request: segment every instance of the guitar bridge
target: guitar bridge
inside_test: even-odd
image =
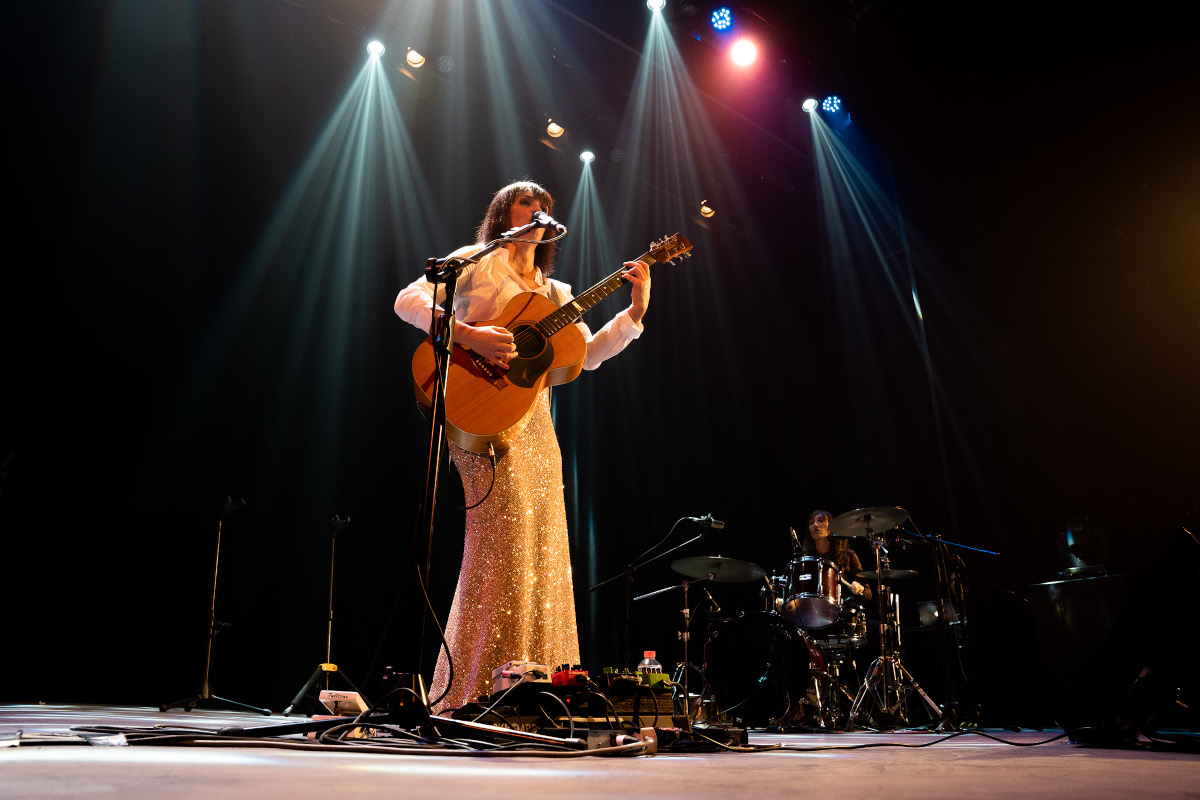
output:
[[[477,353],[468,350],[467,353],[471,360],[482,375],[498,389],[503,389],[509,384],[503,372],[503,371]]]

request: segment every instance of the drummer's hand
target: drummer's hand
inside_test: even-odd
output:
[[[472,326],[464,323],[457,326],[455,333],[458,343],[472,350],[492,363],[504,369],[508,369],[508,362],[517,355],[513,336],[506,328],[495,326]]]
[[[862,584],[856,581],[852,581],[850,585],[852,593],[856,595],[860,595],[864,593],[865,588]]]

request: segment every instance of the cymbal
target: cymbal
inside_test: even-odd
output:
[[[858,573],[858,577],[873,580],[895,580],[915,577],[919,574],[916,570],[893,569],[888,569],[880,571],[863,571]]]
[[[870,532],[878,534],[896,527],[908,519],[907,511],[899,507],[866,507],[843,513],[832,519],[829,524],[830,534],[842,537],[866,536]]]
[[[750,562],[718,556],[698,556],[679,559],[671,562],[671,568],[681,574],[691,578],[703,578],[711,575],[715,582],[748,582],[758,580],[766,576],[766,570]]]

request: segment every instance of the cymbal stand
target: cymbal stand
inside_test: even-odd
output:
[[[354,692],[360,694],[360,699],[366,704],[366,699],[361,697],[361,693],[344,672],[340,672],[336,664],[332,663],[331,652],[333,617],[334,585],[336,545],[338,533],[349,525],[351,521],[349,515],[344,521],[336,514],[331,523],[333,530],[331,538],[327,627],[326,654],[325,661],[318,665],[308,680],[284,710],[282,716],[289,716],[295,707],[314,689],[320,678],[324,675],[326,691],[330,688],[331,676],[337,676]]]
[[[874,720],[873,728],[896,728],[907,724],[905,705],[908,696],[915,692],[925,701],[934,717],[939,719],[943,716],[941,709],[917,683],[898,655],[899,639],[898,597],[893,595],[887,586],[884,576],[889,567],[888,559],[882,536],[878,536],[868,527],[867,536],[874,550],[878,580],[878,600],[880,624],[880,656],[872,663],[852,705],[846,729],[852,730],[858,718]],[[872,702],[876,714],[869,714],[864,706],[868,697]]]
[[[683,592],[683,627],[679,634],[683,644],[683,662],[682,666],[683,680],[684,705],[686,722],[685,730],[691,731],[692,725],[692,711],[690,705],[689,683],[688,674],[690,670],[690,665],[688,651],[689,647],[691,614],[688,596],[689,584],[711,581],[715,577],[711,574],[689,581],[685,580],[681,584],[667,587],[633,598],[635,602],[676,589],[682,588]]]
[[[213,640],[220,631],[229,627],[228,623],[218,622],[215,617],[215,607],[221,539],[223,523],[233,512],[245,506],[245,500],[234,501],[228,496],[218,520],[216,545],[208,619],[207,647],[202,685],[199,693],[189,698],[160,705],[160,711],[164,712],[170,709],[179,707],[188,712],[201,705],[210,705],[219,704],[270,716],[270,710],[219,697],[212,694],[209,680],[210,674]]]

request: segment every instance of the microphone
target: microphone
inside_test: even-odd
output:
[[[707,514],[703,517],[693,517],[687,518],[702,527],[709,528],[716,530],[722,530],[725,526],[725,522],[715,519],[711,514]]]
[[[794,528],[789,528],[793,545],[794,551],[798,551],[801,549],[801,545],[797,535]]]
[[[567,234],[567,227],[543,212],[539,211],[534,213],[533,220],[546,229],[552,228],[558,235]]]
[[[721,609],[719,605],[715,600],[707,589],[703,589],[703,591],[710,603],[711,603],[713,612],[719,614],[721,613]]]

